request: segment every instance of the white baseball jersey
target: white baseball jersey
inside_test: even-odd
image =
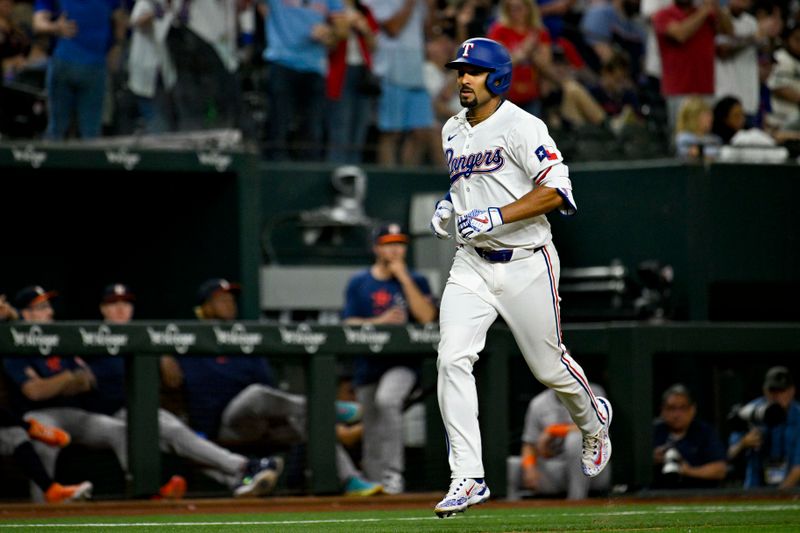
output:
[[[571,215],[577,211],[568,170],[543,121],[521,109],[510,101],[504,101],[490,117],[473,127],[466,118],[466,109],[448,120],[442,131],[442,142],[450,176],[450,193],[457,216],[473,209],[485,209],[489,207],[502,207],[519,199],[536,187],[551,187],[557,189],[565,201],[561,213]],[[489,249],[534,248],[547,244],[551,239],[550,225],[545,215],[503,225],[485,234],[478,235],[468,244]],[[466,243],[456,231],[456,238],[460,244]]]
[[[452,478],[484,478],[477,392],[472,369],[485,345],[488,329],[498,316],[502,317],[512,332],[520,350],[534,376],[556,393],[583,434],[596,434],[607,422],[606,414],[602,411],[580,366],[569,354],[561,336],[558,284],[560,265],[546,216],[541,215],[497,227],[466,242],[456,233],[457,242],[464,244],[456,253],[440,304],[440,339],[437,364],[437,396],[449,443],[449,460]],[[450,195],[456,214],[464,214],[474,209],[502,207],[519,199],[538,187],[550,187],[558,190],[564,201],[561,213],[570,214],[577,212],[568,171],[544,123],[507,100],[492,115],[473,127],[468,124],[465,110],[449,120],[443,128],[442,143],[450,174]],[[530,249],[542,247],[536,254],[521,254],[509,261],[488,261],[475,252],[471,246],[494,249]]]

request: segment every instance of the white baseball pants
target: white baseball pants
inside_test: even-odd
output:
[[[558,287],[560,264],[554,245],[550,243],[541,250],[528,257],[504,263],[491,263],[483,259],[469,246],[462,247],[456,253],[440,306],[440,341],[438,349],[438,400],[448,440],[448,452],[452,478],[484,478],[481,441],[478,419],[478,397],[472,369],[485,343],[487,331],[499,314],[511,329],[520,350],[534,376],[542,383],[555,391],[582,432],[594,434],[605,424],[605,413],[598,406],[582,368],[571,358],[561,339]],[[491,391],[497,395],[506,391]]]

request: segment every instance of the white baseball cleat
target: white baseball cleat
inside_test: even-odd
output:
[[[465,511],[469,507],[483,503],[489,499],[490,495],[490,491],[485,481],[478,482],[477,480],[465,478],[456,478],[451,481],[450,489],[442,501],[437,504],[434,509],[435,514],[440,518],[446,518]]]
[[[594,477],[601,473],[606,466],[611,456],[612,448],[608,430],[612,419],[613,411],[609,401],[605,398],[597,396],[596,400],[607,412],[606,423],[595,435],[583,435],[582,454],[582,470],[585,475],[589,477]]]

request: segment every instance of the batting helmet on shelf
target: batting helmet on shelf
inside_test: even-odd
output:
[[[488,70],[487,87],[490,92],[496,95],[504,93],[510,88],[512,75],[512,64],[509,52],[503,45],[491,39],[479,37],[466,40],[459,47],[456,59],[447,63],[445,67],[451,69],[458,69],[460,65],[467,64]]]

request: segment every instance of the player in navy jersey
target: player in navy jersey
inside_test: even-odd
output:
[[[428,281],[421,275],[408,269],[405,261],[409,238],[397,223],[383,225],[376,233],[373,242],[375,261],[371,267],[353,276],[347,287],[343,317],[345,324],[403,324],[410,322],[425,324],[434,322],[438,315]],[[402,428],[403,404],[414,388],[418,373],[414,362],[401,358],[373,358],[364,356],[355,359],[354,382],[358,399],[363,408],[364,440],[363,470],[371,480],[380,482],[387,493],[396,494],[404,491],[404,462]]]

